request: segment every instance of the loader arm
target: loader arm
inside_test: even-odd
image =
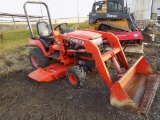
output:
[[[155,71],[151,68],[142,55],[137,62],[130,68],[129,69],[128,63],[124,54],[121,46],[119,42],[118,38],[111,33],[106,33],[97,31],[99,32],[96,33],[101,33],[102,37],[108,40],[112,49],[109,51],[102,54],[97,46],[91,41],[86,42],[85,46],[86,52],[90,53],[93,55],[96,65],[96,67],[102,79],[107,85],[111,93],[110,101],[111,105],[112,105],[118,108],[130,110],[128,111],[135,111],[139,113],[139,114],[143,113],[147,115],[148,115],[150,108],[159,85],[160,77],[160,75],[157,75]],[[111,59],[117,71],[119,79],[114,83],[112,81],[107,68],[104,62],[108,60],[109,59]],[[125,68],[126,72],[122,73],[122,68]],[[120,65],[118,64],[117,60],[119,61]]]
[[[105,64],[105,60],[106,61],[110,59],[112,60],[120,76],[123,74],[121,68],[125,68],[125,70],[128,70],[129,68],[127,60],[124,55],[122,48],[119,42],[117,37],[116,37],[111,33],[107,32],[109,33],[105,33],[103,32],[97,31],[97,33],[101,33],[103,38],[105,38],[109,41],[113,41],[109,43],[112,48],[113,49],[109,51],[102,54],[101,53],[98,47],[93,43],[91,42],[93,41],[88,41],[85,45],[86,52],[90,53],[92,54],[94,58],[96,63],[96,67],[98,70],[98,71],[102,78],[105,82],[110,90],[111,88],[113,84],[113,83],[110,76],[107,68]],[[119,58],[121,65],[118,65],[118,63],[116,59],[116,55]]]

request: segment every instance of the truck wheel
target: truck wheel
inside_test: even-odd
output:
[[[83,68],[84,67],[81,67],[77,65],[78,66],[72,66],[72,67],[68,69],[66,76],[69,82],[74,88],[78,88],[83,85],[86,77],[86,73]]]
[[[44,55],[40,48],[33,48],[29,53],[30,61],[34,69],[35,68],[40,67],[44,67],[48,66],[50,62],[49,58],[48,58],[45,56]]]

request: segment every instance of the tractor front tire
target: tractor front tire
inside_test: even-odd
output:
[[[83,68],[84,67],[80,67],[78,64],[77,66],[73,66],[70,68],[68,70],[66,74],[66,76],[69,82],[74,88],[78,88],[83,85],[86,78],[86,73]]]
[[[40,48],[36,47],[37,48],[32,48],[34,49],[30,50],[29,54],[31,65],[32,63],[33,68],[44,67],[48,66],[50,62],[50,59],[45,56]]]

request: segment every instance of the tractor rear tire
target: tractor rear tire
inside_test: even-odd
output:
[[[48,66],[50,62],[50,59],[45,56],[40,48],[36,47],[37,48],[32,48],[34,49],[30,50],[29,54],[31,65],[32,63],[33,68],[44,67]]]
[[[79,88],[81,85],[82,87],[86,78],[86,73],[83,68],[84,67],[80,67],[78,64],[77,66],[73,66],[70,68],[68,70],[66,74],[66,76],[70,84],[75,88]]]

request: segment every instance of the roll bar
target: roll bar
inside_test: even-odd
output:
[[[26,17],[29,28],[31,36],[32,37],[34,37],[32,28],[30,22],[28,14],[26,7],[27,4],[43,4],[46,8],[49,20],[49,25],[50,23],[51,30],[53,30],[51,19],[49,9],[46,3],[39,1],[28,1],[26,2],[25,2],[24,6],[23,6]]]

